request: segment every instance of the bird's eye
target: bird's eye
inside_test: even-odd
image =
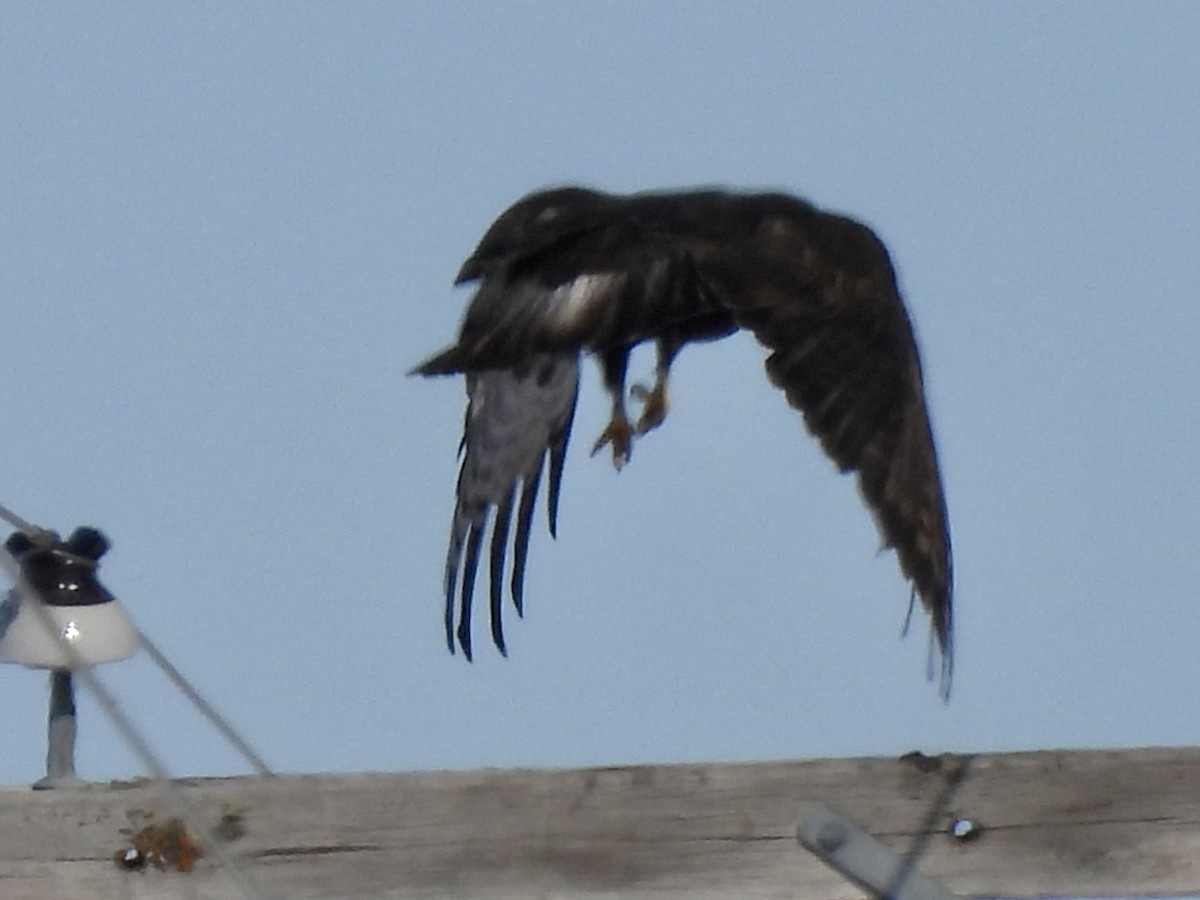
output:
[[[540,211],[535,218],[535,223],[540,225],[548,223],[558,217],[560,213],[560,209],[555,206],[550,206]]]

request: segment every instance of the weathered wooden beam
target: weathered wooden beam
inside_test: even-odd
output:
[[[203,824],[190,835],[209,849],[192,871],[123,870],[112,859],[140,828],[167,845],[186,841],[166,825],[172,811],[154,786],[113,784],[52,793],[0,788],[0,896],[7,900],[210,897],[239,898],[239,891],[214,859],[213,844],[219,840],[264,898],[534,897],[851,898],[863,895],[797,844],[796,823],[806,802],[825,804],[902,854],[912,845],[945,781],[966,759],[969,769],[945,811],[933,822],[920,869],[960,896],[1010,897],[1162,894],[1200,892],[1200,749],[1148,749],[1121,751],[1041,752],[953,757],[843,759],[743,764],[640,766],[575,770],[522,770],[205,779],[178,782]],[[955,817],[970,819],[976,828],[970,841],[948,833]]]

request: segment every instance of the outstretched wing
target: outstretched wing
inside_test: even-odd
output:
[[[493,369],[467,373],[468,404],[460,453],[462,457],[444,582],[446,639],[452,653],[456,637],[467,659],[472,657],[471,622],[472,595],[483,539],[492,510],[496,510],[490,546],[490,617],[493,640],[502,653],[506,652],[501,619],[503,579],[512,515],[516,507],[516,531],[513,539],[512,596],[519,615],[523,610],[523,580],[533,512],[542,475],[548,458],[549,468],[547,505],[550,533],[555,535],[557,508],[564,460],[576,403],[579,365],[577,353],[533,355],[510,369]],[[461,573],[457,629],[455,625],[455,593]]]
[[[661,294],[674,271],[634,223],[621,215],[617,198],[584,189],[565,188],[536,193],[516,203],[498,218],[463,265],[455,282],[479,280],[455,343],[413,370],[422,375],[466,373],[470,399],[463,441],[464,455],[446,570],[446,631],[453,650],[455,593],[461,569],[457,638],[469,658],[471,598],[483,536],[492,507],[497,509],[491,545],[491,617],[494,641],[504,651],[500,614],[505,545],[519,481],[523,484],[517,519],[512,588],[514,604],[521,611],[523,576],[531,512],[546,452],[550,457],[550,507],[552,532],[567,436],[574,410],[580,351],[625,341],[630,333],[644,333],[648,319],[641,301],[649,294]]]
[[[820,211],[800,201],[779,195],[758,195],[707,219],[706,229],[719,228],[716,241],[702,229],[680,239],[690,247],[707,287],[729,306],[738,322],[771,351],[765,365],[771,381],[785,392],[790,404],[802,412],[807,427],[843,472],[857,471],[861,492],[878,525],[885,547],[895,547],[902,571],[929,614],[942,656],[942,684],[947,690],[952,664],[952,557],[946,507],[926,404],[917,345],[886,249],[870,229],[855,221]]]
[[[458,641],[470,655],[470,595],[489,510],[498,509],[492,543],[492,625],[496,642],[503,649],[499,613],[504,551],[518,480],[523,486],[518,515],[513,590],[518,609],[530,511],[546,454],[551,455],[551,522],[577,385],[578,352],[585,350],[609,358],[648,338],[666,342],[669,357],[681,342],[721,336],[734,325],[750,329],[770,351],[766,370],[840,469],[857,472],[862,493],[877,522],[885,545],[896,549],[902,570],[930,616],[942,655],[943,686],[948,688],[952,657],[952,564],[947,518],[915,340],[885,248],[868,227],[783,194],[740,194],[714,190],[618,197],[576,187],[532,193],[501,214],[460,270],[458,282],[480,280],[455,344],[416,369],[426,375],[467,372],[470,397],[462,469],[446,579],[448,636],[451,642],[456,579],[463,560]]]

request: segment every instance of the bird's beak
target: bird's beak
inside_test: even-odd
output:
[[[484,267],[482,261],[476,256],[472,254],[462,265],[454,281],[456,286],[481,278],[484,273]]]

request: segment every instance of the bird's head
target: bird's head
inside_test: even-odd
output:
[[[599,212],[615,199],[606,194],[582,187],[567,186],[538,191],[523,197],[503,212],[486,232],[473,252],[463,264],[454,280],[456,285],[480,279],[497,268],[542,252],[566,238],[595,226]]]

